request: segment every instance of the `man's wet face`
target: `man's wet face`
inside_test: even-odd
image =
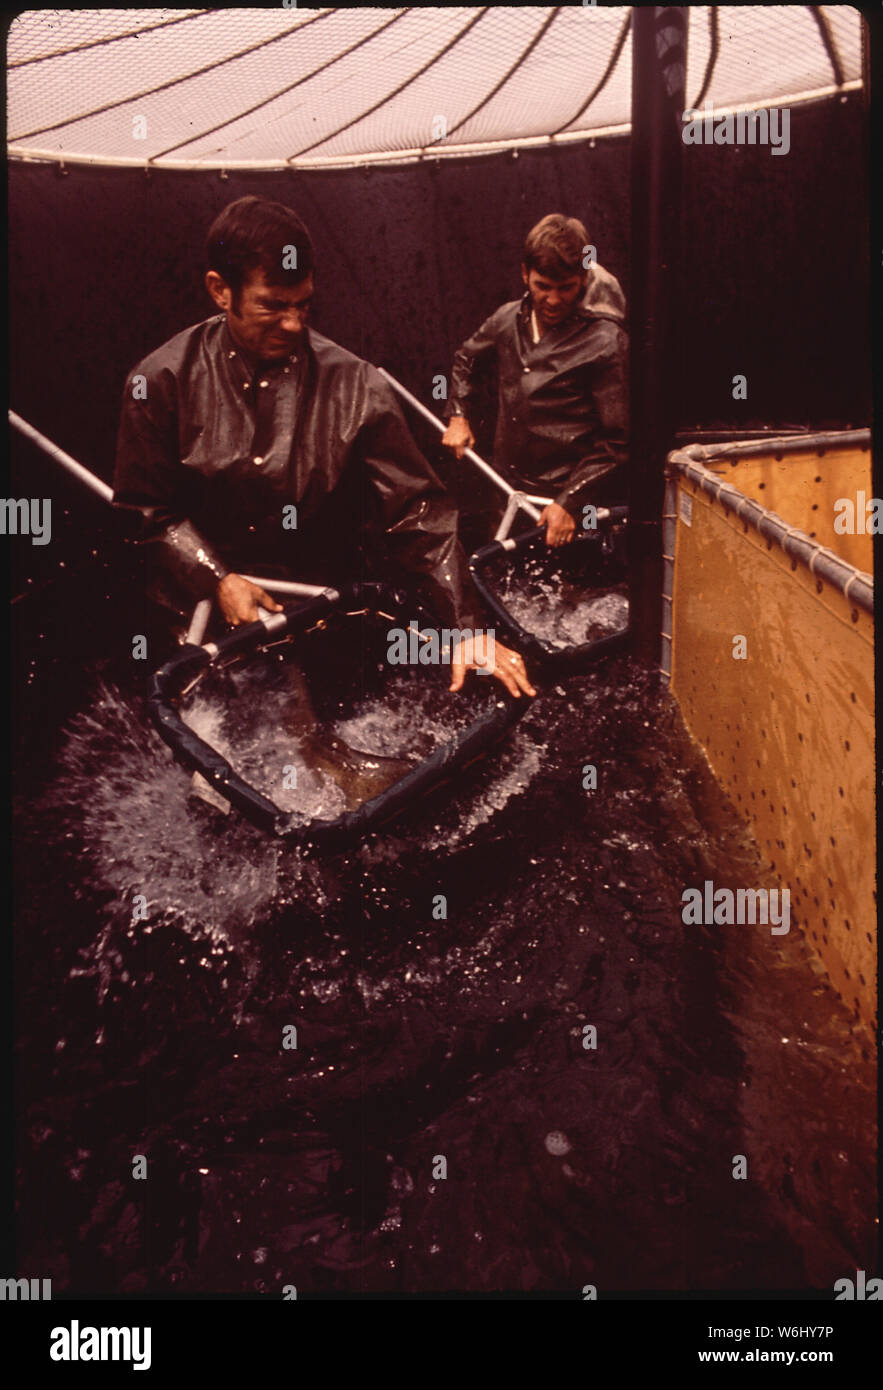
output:
[[[533,269],[529,271],[522,264],[522,276],[531,296],[532,307],[540,323],[545,327],[551,327],[562,322],[571,315],[584,294],[587,281],[585,274],[576,274],[563,279],[557,279]]]
[[[206,282],[215,301],[226,313],[230,332],[238,343],[259,358],[266,360],[282,359],[295,351],[304,332],[314,291],[312,274],[295,286],[268,283],[262,268],[251,273],[236,296],[220,277],[209,274]]]

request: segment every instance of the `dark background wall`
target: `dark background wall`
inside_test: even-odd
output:
[[[119,398],[126,372],[140,357],[176,332],[214,311],[202,286],[204,235],[213,216],[233,198],[252,192],[289,202],[303,215],[318,247],[317,327],[355,352],[389,369],[429,404],[433,375],[447,372],[456,344],[500,303],[521,293],[518,265],[524,233],[552,209],[582,217],[603,263],[629,288],[629,140],[617,138],[553,149],[363,170],[263,173],[160,173],[74,166],[62,175],[55,166],[13,163],[9,173],[11,359],[10,405],[105,478],[110,480]],[[671,343],[682,369],[681,424],[688,427],[849,426],[870,423],[869,290],[861,104],[857,96],[791,111],[791,153],[774,157],[768,147],[685,147],[683,311]],[[732,401],[732,376],[748,376],[748,401]]]

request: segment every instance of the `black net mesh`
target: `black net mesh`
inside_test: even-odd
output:
[[[26,11],[12,23],[9,42],[9,138],[12,154],[139,164],[250,167],[361,161],[521,142],[560,132],[566,137],[629,129],[631,54],[627,7],[567,6],[559,7],[504,7],[299,9]],[[808,6],[724,6],[717,9],[719,48],[706,96],[716,107],[773,102],[860,81],[862,20],[852,6],[821,7],[823,25]],[[692,101],[704,86],[712,40],[708,6],[690,10],[687,93]]]

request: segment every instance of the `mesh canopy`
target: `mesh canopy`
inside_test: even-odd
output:
[[[561,7],[410,8],[26,11],[11,25],[8,49],[8,136],[11,156],[191,168],[304,167],[462,154],[480,149],[629,131],[631,94],[630,8],[570,5]],[[811,99],[861,85],[861,18],[852,6],[692,7],[689,16],[687,97],[722,110]]]

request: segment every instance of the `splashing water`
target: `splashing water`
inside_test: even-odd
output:
[[[148,724],[141,700],[105,682],[73,722],[34,834],[18,826],[29,919],[19,935],[27,961],[23,1025],[22,1252],[67,1289],[279,1291],[285,1281],[317,1289],[580,1288],[590,1259],[608,1288],[793,1286],[840,1271],[853,1248],[866,1260],[867,1132],[873,1089],[843,1011],[808,969],[797,931],[770,950],[769,936],[686,930],[679,910],[684,882],[755,882],[756,850],[740,840],[696,764],[672,705],[649,677],[622,662],[544,692],[493,758],[348,855],[314,855],[265,837],[234,813],[223,817],[190,797],[190,778]],[[186,714],[193,727],[277,799],[280,767],[297,765],[301,807],[332,815],[339,788],[309,778],[299,724],[292,732],[273,659],[199,688]],[[386,756],[423,756],[470,716],[437,682],[404,677],[321,718],[351,745]],[[754,1141],[754,1203],[707,1163],[707,1151],[734,1152],[747,1128]],[[141,1214],[121,1181],[135,1137],[167,1189]],[[429,1175],[440,1152],[472,1173],[470,1202]],[[598,790],[582,789],[583,761],[598,762]],[[133,921],[134,894],[148,898],[149,921]],[[280,1050],[284,1027],[297,1026],[298,1050]],[[65,849],[54,898],[44,881]],[[632,1220],[642,1237],[623,1246],[622,1225]],[[597,1028],[598,1050],[585,1051],[586,1025]],[[782,1174],[783,1151],[803,1158]]]
[[[73,718],[61,757],[61,773],[43,800],[63,813],[69,836],[75,835],[82,845],[86,887],[112,891],[116,904],[129,904],[137,893],[145,896],[150,915],[170,915],[210,933],[234,936],[263,913],[273,896],[278,878],[280,845],[257,835],[248,824],[219,828],[193,812],[190,772],[179,766],[148,722],[140,700],[102,682],[91,707]]]
[[[293,709],[291,692],[270,663],[262,663],[228,674],[222,688],[199,693],[184,713],[185,722],[205,741],[222,754],[250,784],[304,824],[316,818],[334,819],[346,809],[346,798],[341,788],[327,773],[310,762],[309,737],[319,725],[313,714]],[[438,686],[396,674],[389,679],[382,696],[359,700],[351,716],[328,723],[328,731],[362,753],[418,763],[467,726],[474,713],[462,702],[452,710]]]
[[[210,811],[193,798],[191,772],[180,766],[148,722],[140,700],[107,683],[99,683],[93,704],[70,722],[58,777],[45,796],[44,805],[61,813],[66,832],[82,843],[86,887],[113,894],[108,910],[125,915],[136,894],[144,895],[151,918],[174,920],[219,942],[243,941],[258,922],[296,898],[307,866],[303,851],[264,835],[240,817]],[[290,732],[290,695],[269,662],[224,675],[221,689],[200,689],[182,715],[197,734],[227,758],[243,778],[281,807],[308,819],[335,819],[345,808],[344,792],[326,773],[309,765],[300,735]],[[419,761],[468,725],[475,716],[474,706],[449,696],[436,683],[395,675],[382,696],[358,701],[350,715],[329,727],[359,751]],[[489,759],[476,800],[446,807],[429,839],[432,849],[454,846],[528,784],[539,766],[539,745],[519,731],[498,759]],[[323,888],[313,881],[310,896],[322,900]]]
[[[526,631],[558,650],[579,645],[625,629],[628,625],[629,605],[624,589],[619,588],[592,592],[558,577],[548,578],[541,573],[538,565],[534,564],[522,572],[504,571],[497,587],[499,598],[517,621]]]

